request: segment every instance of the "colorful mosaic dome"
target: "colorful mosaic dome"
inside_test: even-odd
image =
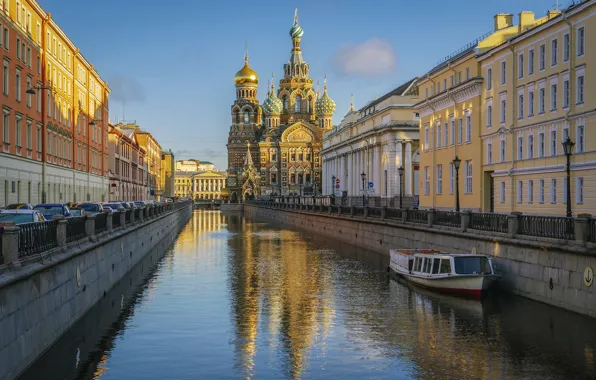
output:
[[[298,19],[298,10],[296,7],[294,19],[294,23],[289,33],[292,39],[297,38],[301,38],[304,33],[302,28],[299,26]]]
[[[281,100],[275,95],[275,91],[273,85],[269,92],[267,97],[264,101],[262,106],[265,114],[280,114],[283,109],[283,104]]]
[[[325,79],[324,91],[322,96],[318,98],[315,104],[315,109],[317,116],[324,115],[331,115],[334,113],[336,105],[334,101],[329,97],[327,93],[327,87]]]

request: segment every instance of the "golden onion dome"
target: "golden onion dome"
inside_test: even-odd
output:
[[[236,73],[234,80],[236,85],[250,83],[254,84],[258,84],[258,76],[256,72],[249,66],[248,61],[248,55],[245,58],[245,64],[241,70]]]

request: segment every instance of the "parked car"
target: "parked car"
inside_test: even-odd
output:
[[[85,211],[85,214],[94,215],[105,212],[104,211],[104,209],[101,203],[89,202],[84,202],[77,204],[76,209],[81,209]]]
[[[41,222],[45,221],[44,215],[40,212],[36,210],[22,209],[8,209],[0,211],[0,222],[13,222],[16,224],[20,224],[37,222]]]
[[[147,204],[143,201],[134,201],[134,203],[137,207],[138,208],[144,208],[146,205]]]
[[[134,202],[127,202],[129,205],[131,209],[136,209],[137,207]]]
[[[85,210],[74,207],[76,208],[70,208],[71,216],[75,217],[79,217],[84,215],[84,211]]]
[[[113,210],[115,212],[116,210],[117,212],[120,207],[124,207],[121,202],[104,202],[106,203],[102,203],[102,205],[104,209],[109,208]]]
[[[120,201],[115,201],[110,203],[118,203],[122,205],[126,210],[131,209],[130,204],[129,206],[128,202]]]
[[[33,206],[31,204],[25,203],[17,203],[13,204],[7,205],[5,209],[8,210],[25,209],[29,210],[33,210]]]
[[[66,217],[70,217],[71,216],[69,208],[66,204],[56,203],[51,204],[39,204],[34,207],[34,210],[41,212],[46,220],[51,220],[54,215],[62,215]]]
[[[164,201],[164,203],[173,203],[173,200],[170,198],[166,198]]]

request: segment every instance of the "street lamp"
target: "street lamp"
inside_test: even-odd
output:
[[[37,91],[44,90],[50,90],[51,92],[52,88],[50,87],[42,86],[38,86],[33,88],[31,87],[26,90],[26,94],[36,95],[36,89]]]
[[[362,184],[362,191],[363,207],[365,204],[365,183],[366,175],[363,171],[361,174]]]
[[[456,210],[454,211],[458,212],[460,211],[459,190],[459,170],[461,162],[461,161],[456,154],[456,156],[452,163],[455,169],[456,189]]]
[[[334,193],[334,189],[336,178],[336,176],[334,175],[332,175],[332,179],[331,194],[332,196]]]
[[[569,135],[566,140],[562,143],[566,157],[567,161],[566,165],[567,181],[566,185],[567,189],[567,197],[566,201],[567,205],[566,210],[566,217],[572,217],[571,206],[571,202],[570,169],[570,158],[572,153],[572,149],[575,143],[571,141]]]
[[[400,209],[402,209],[403,203],[403,180],[404,170],[403,166],[398,167],[398,171],[400,179]]]

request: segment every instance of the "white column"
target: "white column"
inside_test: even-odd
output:
[[[374,146],[373,150],[374,156],[373,166],[374,180],[375,196],[380,196],[381,194],[381,184],[382,184],[380,172],[380,165],[381,159],[380,161],[381,154],[380,150],[381,148],[380,144],[375,146]]]
[[[352,196],[352,182],[353,176],[352,157],[351,152],[349,152],[345,155],[347,155],[346,162],[347,160],[347,167],[346,174],[347,172],[346,179],[346,189],[348,193],[348,196]]]
[[[411,158],[412,154],[411,149],[411,142],[408,141],[406,144],[405,161],[405,194],[408,195],[412,195],[412,165]]]
[[[326,188],[326,184],[324,180],[325,176],[327,172],[326,165],[327,165],[327,161],[325,158],[325,156],[323,156],[322,159],[322,168],[321,181],[320,192],[321,190],[322,194],[325,194]]]
[[[403,145],[401,141],[396,141],[395,165],[394,178],[396,179],[395,196],[399,195],[401,191],[401,185],[398,171],[399,167],[403,165],[402,159],[403,155]]]
[[[396,147],[392,140],[387,146],[388,157],[387,164],[387,197],[391,197],[395,196],[396,180],[395,176],[396,170],[396,163],[395,158],[396,152],[395,154]]]

